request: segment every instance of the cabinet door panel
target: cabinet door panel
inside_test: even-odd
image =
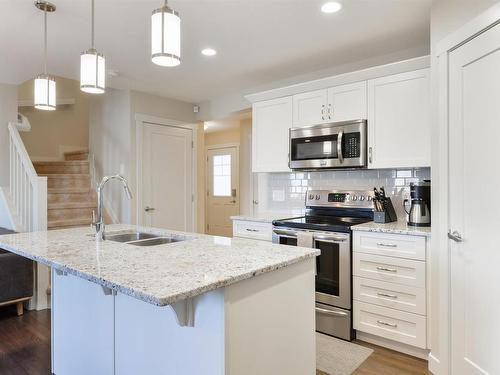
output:
[[[384,77],[368,81],[368,122],[369,144],[369,168],[421,167],[430,166],[430,78],[429,69],[415,71]]]
[[[289,130],[292,124],[292,96],[260,102],[253,104],[252,149],[252,172],[288,172],[288,156]]]
[[[296,127],[306,126],[324,123],[329,121],[327,114],[327,89],[298,94],[293,96],[293,126]]]
[[[53,270],[52,275],[52,356],[53,360],[52,369],[53,374],[92,375],[114,375],[114,296],[110,294],[105,294],[103,288],[99,285],[72,275],[62,275]]]
[[[327,113],[329,121],[334,122],[361,119],[366,119],[367,115],[367,85],[366,81],[351,84],[333,87],[328,90],[328,104]]]

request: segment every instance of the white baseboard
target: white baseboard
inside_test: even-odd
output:
[[[439,375],[442,373],[441,368],[441,363],[439,359],[432,354],[432,353],[433,352],[429,353],[428,362],[428,368],[431,373],[435,375]]]
[[[401,343],[381,337],[366,333],[358,331],[356,331],[356,338],[360,340],[390,349],[399,352],[422,359],[428,360],[429,356],[429,350],[415,347],[405,344]]]

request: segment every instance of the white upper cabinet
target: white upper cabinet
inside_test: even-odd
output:
[[[319,124],[321,124],[329,121],[327,111],[328,99],[328,90],[325,89],[315,91],[298,94],[293,96],[293,126],[298,127]]]
[[[299,94],[293,96],[293,126],[298,127],[333,122],[366,118],[367,108],[367,94],[366,81],[350,84],[338,86],[327,89],[318,90]]]
[[[361,119],[367,119],[367,85],[366,81],[329,88],[328,90],[328,109],[327,107],[328,118],[330,122],[334,122]]]
[[[258,102],[253,104],[252,117],[253,121],[252,132],[252,172],[289,172],[288,161],[288,152],[289,129],[292,124],[292,96]]]
[[[378,78],[368,81],[368,168],[387,168],[420,167],[430,166],[430,77],[429,68],[415,71]]]

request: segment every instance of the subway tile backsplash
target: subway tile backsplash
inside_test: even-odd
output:
[[[305,196],[308,189],[334,189],[347,190],[351,189],[364,190],[370,190],[374,187],[384,186],[387,194],[391,196],[399,219],[403,220],[405,216],[401,201],[409,194],[409,183],[430,179],[430,168],[409,168],[404,169],[362,170],[336,171],[306,172],[278,173],[259,173],[259,211],[284,211],[299,210],[304,208]]]

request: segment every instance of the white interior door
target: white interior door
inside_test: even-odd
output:
[[[142,203],[142,212],[143,218],[142,223],[149,226],[174,230],[187,231],[193,231],[193,138],[192,129],[143,123],[142,162]]]
[[[449,68],[449,220],[451,231],[463,238],[449,239],[451,278],[451,373],[455,375],[500,374],[500,361],[498,345],[500,330],[500,294],[497,289],[500,284],[500,250],[498,238],[500,223],[496,200],[500,183],[498,143],[500,139],[500,24],[450,53]]]
[[[239,172],[238,147],[224,147],[226,148],[211,149],[207,150],[207,234],[230,237],[232,236],[232,222],[230,217],[239,214]]]

